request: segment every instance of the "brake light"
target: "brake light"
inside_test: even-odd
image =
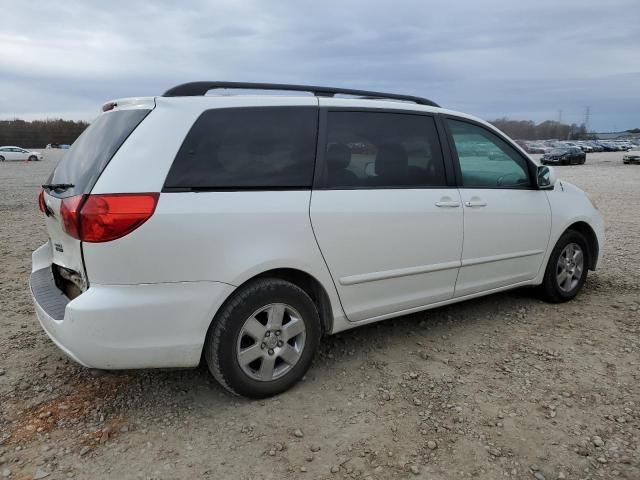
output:
[[[137,193],[135,194],[107,194],[89,195],[81,207],[79,218],[79,225],[80,239],[87,242],[106,242],[120,238],[132,232],[144,223],[153,215],[159,197],[159,193]]]
[[[113,102],[108,102],[104,104],[103,103],[102,110],[104,112],[106,112],[114,109],[117,105],[117,103]]]
[[[107,194],[83,195],[65,198],[62,202],[61,213],[64,230],[70,235],[83,241],[95,243],[111,241],[122,237],[132,232],[144,223],[153,215],[159,197],[159,193],[135,193],[133,194]]]
[[[38,197],[38,204],[39,208],[42,213],[46,213],[46,207],[44,197],[44,191],[43,189],[39,192]]]

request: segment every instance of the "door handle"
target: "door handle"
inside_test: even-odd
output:
[[[474,200],[472,201],[468,201],[464,202],[464,205],[467,207],[483,207],[487,206],[487,203],[483,201],[478,200]]]
[[[435,206],[443,208],[444,207],[454,208],[460,206],[460,203],[455,201],[439,201],[435,203]]]

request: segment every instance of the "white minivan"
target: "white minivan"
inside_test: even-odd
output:
[[[71,147],[44,186],[39,198],[50,240],[34,252],[30,286],[37,314],[45,331],[66,354],[84,366],[103,369],[195,367],[204,359],[214,377],[229,391],[254,398],[279,394],[297,382],[309,367],[322,336],[377,321],[522,286],[537,286],[544,297],[553,302],[570,300],[581,290],[589,270],[595,270],[604,240],[602,218],[585,193],[569,183],[557,180],[551,167],[539,167],[512,141],[485,121],[441,108],[424,98],[384,93],[310,86],[224,82],[196,82],[173,87],[162,96],[112,101]]]

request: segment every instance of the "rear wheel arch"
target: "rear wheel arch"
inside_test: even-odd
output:
[[[590,225],[583,221],[579,221],[572,224],[567,228],[563,234],[570,230],[575,231],[583,235],[583,236],[587,242],[587,257],[588,257],[587,261],[588,269],[593,271],[595,269],[599,255],[599,245],[597,237],[594,231]]]
[[[322,334],[332,333],[334,320],[332,307],[330,298],[326,290],[319,280],[312,275],[302,270],[291,268],[274,268],[254,275],[241,283],[232,291],[218,309],[218,311],[222,310],[227,303],[235,296],[233,294],[249,283],[261,278],[274,278],[287,281],[302,289],[313,301],[317,309],[321,322]],[[209,331],[215,321],[215,315],[209,325]]]
[[[323,334],[330,333],[333,329],[333,317],[331,301],[324,286],[313,276],[308,273],[298,269],[290,268],[278,268],[265,271],[249,279],[246,283],[259,278],[278,278],[289,282],[301,288],[313,301],[316,306],[321,321],[322,331]]]

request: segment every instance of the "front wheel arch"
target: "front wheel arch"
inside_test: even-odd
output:
[[[599,245],[597,237],[593,229],[587,222],[579,221],[570,225],[560,237],[570,230],[572,230],[582,234],[587,242],[587,265],[589,270],[594,271],[596,268],[599,256]]]

